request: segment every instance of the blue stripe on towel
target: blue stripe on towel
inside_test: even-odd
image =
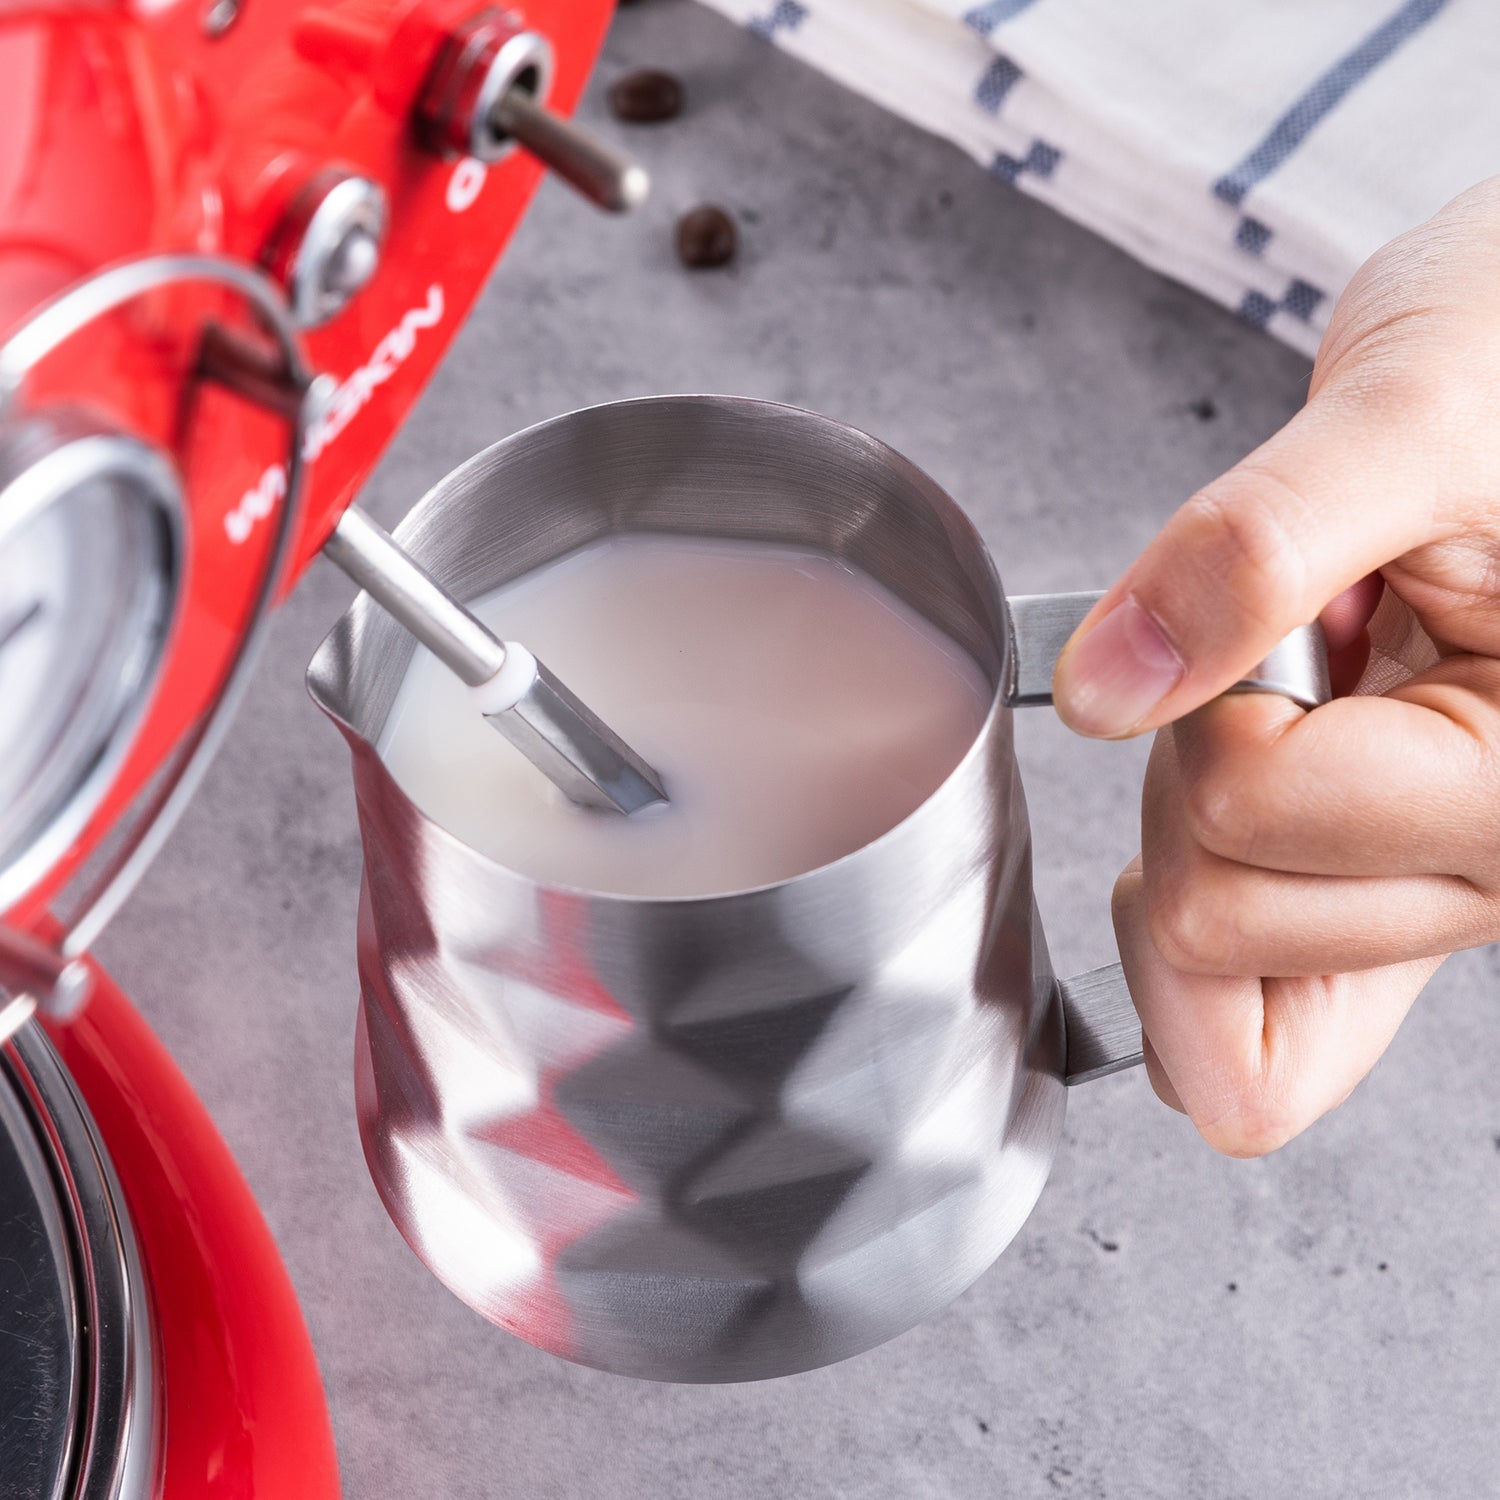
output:
[[[778,0],[768,16],[750,19],[746,28],[762,38],[771,39],[778,30],[796,31],[808,17],[808,7],[797,0]]]
[[[1281,166],[1294,153],[1318,123],[1340,104],[1347,94],[1392,55],[1445,7],[1449,0],[1406,0],[1399,10],[1316,80],[1275,123],[1266,136],[1245,158],[1214,184],[1214,195],[1230,205],[1239,206],[1251,189]]]
[[[1258,290],[1247,291],[1239,306],[1238,313],[1241,320],[1259,329],[1266,329],[1272,317],[1281,310],[1303,323],[1310,323],[1315,310],[1325,300],[1325,292],[1300,278],[1296,278],[1289,282],[1281,298],[1276,302]]]
[[[988,36],[999,26],[1028,9],[1037,0],[990,0],[990,3],[979,5],[966,12],[962,19],[967,26],[983,36]]]
[[[1050,179],[1062,157],[1062,151],[1037,137],[1032,143],[1025,157],[1020,158],[1004,153],[998,153],[993,159],[989,169],[992,175],[1008,183],[1015,184],[1021,176],[1027,174],[1044,180]]]
[[[1262,292],[1251,290],[1246,293],[1238,309],[1238,315],[1242,321],[1258,329],[1266,329],[1271,318],[1278,309],[1278,305]]]
[[[1009,91],[1024,77],[1022,69],[1009,57],[1000,54],[991,61],[975,86],[974,101],[990,115],[997,115]]]
[[[1260,257],[1274,235],[1270,227],[1252,216],[1246,215],[1241,217],[1236,227],[1235,242],[1240,249],[1254,256]]]
[[[1324,291],[1299,278],[1292,281],[1283,295],[1281,308],[1304,323],[1309,322],[1318,305],[1325,299]]]

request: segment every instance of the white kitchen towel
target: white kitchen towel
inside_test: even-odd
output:
[[[1156,268],[1193,286],[1310,355],[1315,351],[1336,297],[1360,263],[1384,241],[1425,219],[1456,193],[1500,170],[1500,0],[906,0],[706,0],[710,5],[852,88],[965,149],[997,177],[1043,199]]]

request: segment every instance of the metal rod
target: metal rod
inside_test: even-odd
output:
[[[346,509],[322,551],[471,688],[485,690],[477,696],[476,710],[574,802],[628,814],[668,798],[659,774],[523,647],[499,640],[372,519],[354,505]]]
[[[497,638],[425,570],[387,532],[356,506],[347,507],[323,548],[323,553],[469,686],[476,687],[492,679],[505,663],[505,648]]]
[[[571,121],[543,108],[525,89],[513,86],[498,99],[489,119],[494,130],[513,139],[596,205],[611,212],[626,212],[641,206],[649,194],[650,178],[642,166]]]

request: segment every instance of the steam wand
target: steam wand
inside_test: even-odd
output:
[[[668,798],[660,776],[523,646],[497,638],[360,508],[348,507],[322,552],[472,689],[485,719],[577,804],[628,814]]]

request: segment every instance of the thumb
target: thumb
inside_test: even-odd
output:
[[[1119,738],[1166,724],[1216,696],[1243,676],[1295,627],[1312,622],[1337,594],[1433,535],[1432,463],[1420,425],[1377,409],[1381,404],[1327,389],[1264,445],[1188,501],[1082,623],[1057,662],[1053,699],[1062,718],[1079,733]]]

